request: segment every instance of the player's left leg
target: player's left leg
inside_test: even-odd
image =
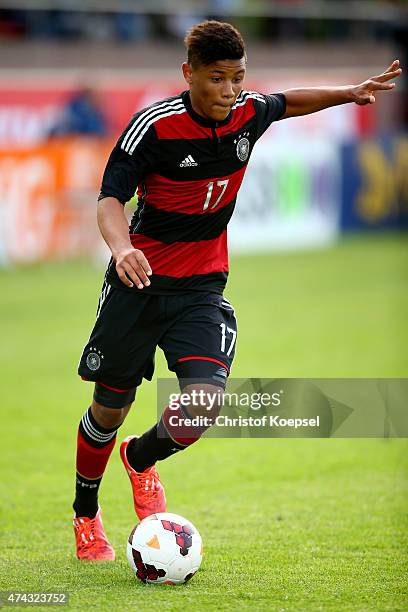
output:
[[[164,490],[155,466],[156,462],[164,459],[190,446],[200,438],[203,434],[214,422],[220,408],[223,388],[217,385],[207,384],[207,378],[203,378],[203,361],[195,361],[195,377],[196,382],[182,387],[182,393],[187,397],[204,397],[204,399],[186,406],[166,407],[161,417],[155,425],[141,436],[128,436],[122,443],[120,449],[121,458],[131,482],[133,493],[135,511],[140,520],[152,514],[166,511],[166,502]],[[197,416],[205,417],[205,426],[185,426],[182,422],[186,419],[191,419]],[[172,418],[176,417],[179,425],[172,425]]]
[[[133,480],[132,484],[136,513],[142,518],[138,501],[143,493],[141,487],[137,487],[138,478],[154,468],[156,461],[164,459],[186,448],[198,440],[217,416],[222,395],[235,353],[236,323],[233,308],[222,296],[212,294],[188,296],[181,301],[178,296],[178,314],[159,344],[164,350],[170,370],[176,371],[182,392],[190,394],[195,390],[195,396],[204,398],[198,404],[185,407],[166,407],[158,422],[140,437],[130,436],[121,444],[121,456],[130,477],[133,470]],[[200,427],[182,427],[171,425],[175,420],[181,424],[185,418],[197,416],[207,416],[207,424]],[[179,419],[170,419],[178,414]],[[154,478],[150,485],[154,487]]]

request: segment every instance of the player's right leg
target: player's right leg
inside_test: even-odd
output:
[[[82,560],[96,560],[107,561],[115,559],[115,553],[106,536],[102,522],[98,499],[98,494],[103,475],[116,441],[117,431],[123,422],[132,404],[116,408],[109,408],[98,403],[94,399],[91,406],[84,414],[79,425],[77,437],[76,472],[76,488],[73,506],[75,513],[73,524],[76,540],[77,557]]]
[[[74,526],[78,558],[90,560],[113,560],[114,552],[107,540],[101,521],[98,494],[100,483],[116,440],[116,433],[126,416],[135,397],[136,389],[143,377],[151,377],[153,370],[153,358],[155,345],[154,302],[151,296],[115,289],[105,284],[99,306],[97,319],[90,338],[83,352],[78,371],[83,379],[96,382],[92,406],[86,410],[79,424],[77,439],[76,485]]]

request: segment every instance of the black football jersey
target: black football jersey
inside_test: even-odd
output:
[[[124,204],[137,192],[138,206],[130,225],[130,238],[133,246],[143,251],[152,269],[151,286],[143,288],[144,292],[163,294],[195,290],[222,292],[226,283],[228,271],[227,225],[233,213],[237,197],[254,145],[272,122],[281,118],[285,111],[286,103],[284,94],[266,95],[251,91],[241,91],[227,119],[216,122],[198,115],[191,106],[189,91],[181,94],[156,103],[138,112],[132,119],[120,137],[110,156],[104,173],[100,198],[112,196]],[[107,270],[107,282],[125,289],[116,272],[112,259]]]

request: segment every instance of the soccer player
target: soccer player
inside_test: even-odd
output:
[[[156,346],[163,350],[170,370],[176,373],[183,393],[201,390],[214,393],[224,388],[235,355],[236,323],[233,306],[222,295],[228,276],[227,225],[233,213],[237,195],[255,143],[274,121],[315,112],[331,106],[352,102],[362,105],[375,102],[376,91],[393,89],[394,83],[388,82],[400,74],[399,61],[395,60],[385,72],[358,85],[296,89],[270,94],[242,90],[246,69],[246,52],[241,34],[227,22],[207,21],[193,27],[186,36],[187,60],[181,67],[189,90],[143,109],[134,116],[120,137],[110,156],[104,173],[97,211],[99,228],[112,253],[99,301],[96,323],[81,358],[78,374],[95,384],[92,404],[80,420],[77,441],[75,516],[74,527],[78,559],[87,560],[114,560],[115,554],[105,535],[98,500],[99,485],[115,443],[117,431],[128,413],[142,379],[152,379]],[[130,435],[121,445],[120,454],[132,486],[135,510],[139,519],[166,510],[165,493],[155,467],[156,462],[186,448],[198,439],[205,428],[196,428],[182,434],[169,424],[169,408],[165,408],[160,420],[140,437]],[[138,191],[138,207],[129,227],[122,207]],[[180,417],[201,414],[207,406],[176,410]]]

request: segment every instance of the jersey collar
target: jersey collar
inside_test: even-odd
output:
[[[204,117],[198,114],[193,108],[191,102],[190,96],[190,92],[187,90],[181,94],[183,102],[190,117],[197,123],[205,127],[214,128],[220,127],[229,123],[232,117],[232,110],[229,114],[224,120],[218,122]]]

